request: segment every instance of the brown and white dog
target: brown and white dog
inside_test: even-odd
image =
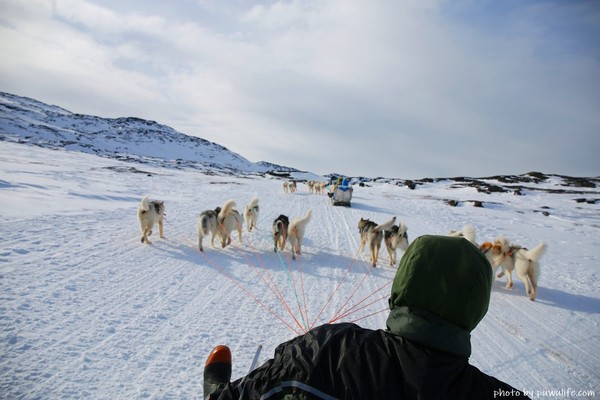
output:
[[[288,228],[288,232],[287,236],[291,246],[292,259],[296,259],[296,255],[301,255],[301,251],[302,243],[305,232],[305,228],[307,224],[311,218],[312,211],[310,208],[303,217],[296,218],[289,224]]]
[[[221,209],[222,208],[218,207],[214,210],[206,210],[202,212],[199,217],[197,225],[198,231],[198,246],[200,251],[203,251],[203,237],[208,235],[210,232],[211,236],[211,246],[214,247],[214,240],[218,233],[218,215]]]
[[[137,212],[137,215],[142,235],[141,239],[141,243],[152,244],[148,237],[152,234],[153,226],[158,223],[160,238],[164,238],[163,231],[163,225],[165,213],[165,208],[164,201],[155,200],[151,201],[148,200],[149,194],[143,197]]]
[[[390,266],[396,265],[397,255],[397,250],[400,249],[404,252],[407,248],[409,244],[408,239],[407,230],[407,226],[402,222],[398,225],[394,225],[388,229],[384,231],[384,242],[390,258]]]
[[[251,201],[246,207],[244,215],[246,220],[247,228],[248,232],[252,231],[252,229],[256,228],[259,214],[259,207],[258,203],[259,201],[257,197],[254,197]]]
[[[242,215],[235,209],[236,204],[235,201],[230,199],[225,202],[217,216],[218,222],[218,234],[221,240],[222,247],[224,248],[231,243],[231,234],[234,229],[238,231],[239,242],[242,243],[242,234],[244,219]]]
[[[360,253],[363,254],[366,243],[368,242],[371,256],[371,263],[372,267],[376,267],[382,240],[384,236],[384,231],[391,228],[394,224],[396,220],[395,216],[391,220],[383,224],[379,225],[367,219],[361,218],[358,224],[358,228],[361,238]]]
[[[530,300],[534,301],[537,293],[537,283],[540,272],[540,267],[539,260],[546,250],[547,246],[543,241],[530,250],[511,243],[505,237],[497,237],[494,243],[486,242],[481,245],[480,249],[486,256],[491,263],[494,274],[499,266],[504,270],[497,277],[501,277],[506,274],[507,280],[506,288],[513,288],[512,273],[513,269],[517,276],[523,281],[526,291],[529,296]]]
[[[284,250],[286,245],[288,228],[289,226],[289,218],[285,215],[281,214],[273,221],[272,230],[274,245],[274,250],[275,252]]]

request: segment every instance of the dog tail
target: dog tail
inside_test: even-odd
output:
[[[379,225],[374,228],[374,231],[378,231],[387,230],[391,228],[395,223],[396,219],[395,215],[391,220],[383,224]]]
[[[219,219],[221,220],[231,213],[231,209],[232,211],[236,205],[235,201],[231,199],[225,202],[222,207],[218,214]]]
[[[547,245],[542,241],[535,247],[529,250],[525,253],[525,257],[529,260],[535,262],[539,260],[546,250],[547,249]]]
[[[148,202],[149,195],[145,195],[142,199],[141,201],[140,208],[144,211],[148,211],[150,208]]]
[[[308,209],[308,210],[304,216],[303,216],[299,222],[306,224],[307,223],[310,221],[312,214],[312,209]]]
[[[476,237],[475,228],[471,225],[465,225],[462,230],[462,236],[469,241],[474,244],[476,243]]]
[[[209,219],[208,215],[204,214],[201,214],[200,219],[200,228],[202,232],[203,235],[207,235],[209,234],[209,230],[208,223]]]
[[[275,223],[275,232],[279,234],[282,234],[284,231],[284,226],[283,221],[279,220],[278,219]]]
[[[309,209],[304,216],[296,219],[293,222],[290,226],[303,226],[307,224],[310,221],[312,213],[312,209]]]

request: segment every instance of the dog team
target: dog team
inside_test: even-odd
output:
[[[537,294],[537,284],[540,271],[539,260],[548,247],[543,241],[530,250],[513,243],[503,236],[499,236],[492,242],[487,241],[478,246],[475,231],[471,225],[465,225],[460,231],[449,231],[448,236],[464,237],[479,248],[489,261],[494,276],[497,270],[501,268],[498,278],[507,277],[506,289],[513,288],[512,271],[522,280],[530,300],[534,301]],[[213,248],[215,238],[219,238],[223,248],[230,244],[232,232],[237,230],[239,242],[242,242],[242,228],[245,221],[248,232],[256,228],[260,210],[257,197],[254,197],[246,207],[243,214],[238,211],[234,200],[227,200],[221,207],[201,212],[197,223],[198,233],[198,249],[203,252],[203,237],[210,235]],[[385,244],[389,257],[390,266],[396,265],[398,249],[405,251],[409,245],[407,226],[402,222],[395,226],[396,216],[381,225],[367,219],[361,218],[357,224],[360,237],[360,255],[364,252],[365,247],[369,247],[371,267],[376,267],[378,260],[382,242]],[[281,214],[272,222],[272,235],[275,252],[284,251],[286,243],[290,243],[292,259],[300,255],[306,227],[312,216],[312,211],[310,208],[304,216],[296,218],[290,222],[288,216]],[[154,225],[158,225],[160,238],[164,238],[163,229],[165,213],[164,201],[149,201],[148,196],[144,196],[139,206],[137,214],[141,232],[141,242],[151,244],[150,238]]]
[[[327,182],[319,181],[314,181],[310,180],[305,182],[308,187],[309,193],[314,194],[325,194],[326,192]],[[285,181],[282,185],[285,194],[297,192],[297,181]]]
[[[258,198],[254,197],[246,207],[243,216],[236,208],[235,200],[227,200],[221,207],[217,207],[213,210],[206,210],[201,212],[197,223],[198,237],[198,247],[200,251],[204,251],[203,244],[204,237],[210,234],[211,238],[211,246],[214,246],[214,240],[218,237],[223,248],[231,243],[231,236],[235,229],[238,234],[239,243],[242,242],[243,223],[246,223],[248,233],[256,228],[260,211]],[[305,228],[311,218],[313,210],[309,209],[304,216],[296,218],[290,222],[287,216],[281,215],[274,220],[272,228],[274,245],[274,251],[283,251],[288,241],[291,248],[292,259],[301,254],[302,244],[305,232]],[[163,201],[148,201],[148,195],[143,197],[139,207],[137,215],[142,235],[141,243],[152,244],[148,237],[152,234],[152,229],[156,223],[159,227],[160,238],[163,238],[163,226],[165,214],[165,206]]]

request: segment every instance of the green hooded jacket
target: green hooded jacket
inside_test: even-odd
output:
[[[391,296],[389,302],[391,311],[387,321],[387,326],[390,332],[431,348],[469,357],[471,353],[470,333],[486,314],[489,305],[492,281],[492,269],[485,256],[471,243],[464,238],[426,235],[418,238],[410,245],[402,258],[393,283]]]

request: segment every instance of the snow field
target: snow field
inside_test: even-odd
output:
[[[271,356],[276,346],[313,325],[325,323],[346,310],[356,311],[340,319],[373,329],[384,329],[390,284],[396,270],[391,268],[383,245],[377,269],[370,269],[367,249],[360,255],[357,222],[362,217],[382,223],[394,215],[408,226],[409,241],[422,234],[443,234],[469,223],[475,227],[480,242],[502,234],[530,248],[543,239],[549,246],[543,258],[537,301],[532,302],[525,296],[523,284],[514,276],[515,288],[504,290],[504,279],[495,281],[489,312],[472,334],[472,364],[518,388],[532,391],[557,389],[598,390],[600,363],[598,344],[600,303],[598,230],[600,226],[598,205],[574,203],[574,195],[527,191],[525,197],[504,193],[485,195],[470,189],[451,189],[442,181],[420,186],[415,190],[378,182],[355,188],[352,208],[332,207],[327,196],[310,194],[302,183],[295,194],[283,194],[280,180],[255,177],[210,176],[191,171],[135,166],[148,173],[126,172],[128,164],[84,154],[54,151],[16,144],[0,143],[0,289],[0,398],[103,398],[202,399],[202,367],[206,356],[217,343],[231,346],[234,358],[234,379],[246,373],[258,344],[264,345],[259,364]],[[234,199],[240,212],[255,195],[259,198],[261,211],[256,232],[244,231],[241,245],[234,232],[232,246],[212,248],[205,237],[205,253],[197,250],[196,221],[199,213]],[[271,223],[279,214],[299,217],[312,208],[301,257],[292,262],[288,252],[278,255],[272,250]],[[152,236],[153,245],[142,245],[135,211],[145,193],[166,202],[165,239],[159,239],[157,228]],[[484,200],[484,209],[466,204],[451,208],[441,199]],[[548,206],[549,217],[536,211]]]

